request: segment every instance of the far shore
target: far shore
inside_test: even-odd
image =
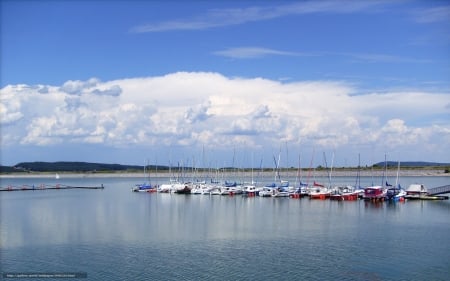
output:
[[[159,178],[175,177],[180,175],[178,173],[160,172],[151,172],[145,175],[143,173],[129,172],[124,172],[88,172],[84,173],[62,172],[54,173],[44,172],[22,173],[8,173],[0,174],[0,180],[6,178],[55,178],[57,173],[60,179],[65,178],[114,178],[118,177],[127,178],[142,178],[146,177]],[[450,173],[446,173],[444,169],[404,169],[399,172],[399,177],[433,177],[450,176]],[[301,171],[301,173],[295,170],[288,171],[280,171],[280,178],[293,178],[299,176],[303,178],[310,177],[328,177],[330,172],[326,170],[312,171]],[[353,169],[347,170],[336,170],[331,172],[332,177],[357,177],[357,171]],[[230,178],[251,177],[253,172],[246,171],[237,173],[231,172],[225,172],[224,174],[220,174],[220,178]],[[383,176],[384,172],[383,170],[363,170],[359,172],[361,177],[379,177]],[[266,171],[262,172],[254,171],[253,174],[254,177],[260,176],[269,177],[274,175],[274,171]],[[203,172],[198,172],[196,175],[197,178],[214,178],[216,174]],[[387,177],[397,177],[397,170],[388,170],[386,174]],[[192,178],[192,173],[185,173],[186,178]]]

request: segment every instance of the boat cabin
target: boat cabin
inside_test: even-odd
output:
[[[426,195],[427,193],[427,188],[422,184],[411,184],[406,190],[407,195]]]
[[[385,189],[381,186],[374,186],[370,187],[366,187],[364,190],[364,198],[367,199],[376,199],[384,197],[386,194]]]

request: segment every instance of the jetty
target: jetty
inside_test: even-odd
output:
[[[104,185],[102,184],[99,186],[76,186],[64,185],[60,184],[54,185],[41,184],[39,185],[30,185],[14,186],[2,187],[1,186],[0,191],[28,191],[49,190],[57,190],[76,189],[104,189]]]
[[[433,196],[437,195],[442,194],[450,193],[450,185],[447,185],[443,186],[437,187],[429,189],[428,190],[428,195]]]
[[[450,196],[441,195],[444,194],[449,194],[450,192],[450,185],[446,185],[427,189],[422,185],[416,184],[410,185],[410,187],[407,191],[406,190],[407,194],[404,199],[421,200],[448,200]]]

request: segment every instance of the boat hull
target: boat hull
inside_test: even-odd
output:
[[[332,195],[330,196],[330,200],[343,201],[354,201],[358,200],[359,196],[359,194],[357,193],[350,193],[348,194],[338,194]]]

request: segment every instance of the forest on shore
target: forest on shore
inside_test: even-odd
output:
[[[12,166],[0,166],[0,173],[4,174],[15,173],[34,173],[57,172],[84,173],[117,173],[115,172],[129,173],[142,172],[144,169],[148,171],[161,171],[159,172],[169,171],[171,167],[160,165],[149,165],[145,166],[141,165],[130,165],[116,164],[100,163],[80,162],[61,161],[57,162],[22,162]],[[443,169],[446,173],[450,173],[450,163],[440,163],[416,161],[400,162],[402,169]],[[397,169],[398,163],[399,162],[389,161],[376,163],[371,166],[357,167],[334,167],[333,170],[354,170],[359,169],[363,170],[372,169]],[[172,167],[172,169],[179,169],[192,170],[194,167]],[[221,170],[230,170],[237,169],[236,167],[222,167]],[[326,167],[319,166],[313,168],[319,170],[324,170],[328,168]],[[273,166],[269,168],[264,168],[261,170],[269,171],[273,170]],[[253,168],[249,167],[250,168],[239,168],[239,170],[250,170]],[[196,170],[205,170],[209,168],[196,168]],[[288,169],[296,170],[296,167],[291,167]],[[308,170],[311,168],[304,168],[301,170]]]

